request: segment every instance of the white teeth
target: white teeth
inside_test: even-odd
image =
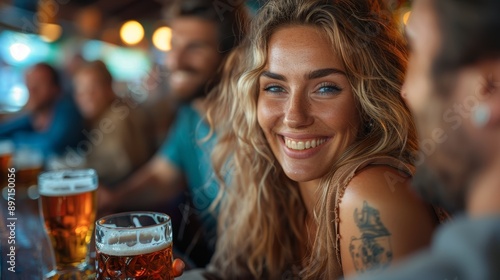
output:
[[[302,141],[294,141],[289,139],[285,139],[285,145],[289,148],[295,150],[303,150],[307,149],[314,148],[326,142],[326,139],[315,139],[304,142]]]
[[[305,147],[307,149],[311,148],[311,142],[309,141],[307,141]]]
[[[303,142],[298,142],[297,147],[298,150],[304,150],[305,148],[305,143]]]

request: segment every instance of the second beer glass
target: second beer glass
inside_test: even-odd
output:
[[[145,212],[129,212],[109,216],[99,219],[96,223],[96,269],[97,279],[125,279],[129,280],[150,279],[173,279],[172,274],[172,230],[170,217],[163,213]]]
[[[40,208],[48,235],[51,241],[53,247],[58,273],[66,271],[77,270],[83,271],[89,269],[88,259],[89,245],[93,232],[97,206],[97,176],[95,170],[89,169],[83,170],[74,170],[54,171],[42,173],[39,177],[38,186],[40,197]]]

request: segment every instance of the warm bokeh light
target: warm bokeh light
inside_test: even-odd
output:
[[[153,34],[152,41],[155,47],[160,50],[163,51],[169,51],[171,48],[171,41],[172,33],[171,28],[164,26],[162,27],[158,27]]]
[[[120,36],[123,42],[130,45],[133,45],[138,43],[143,39],[144,35],[144,29],[140,23],[136,21],[129,21],[125,23],[121,26],[120,32]]]
[[[408,12],[404,13],[403,18],[403,23],[406,25],[410,17],[411,13],[411,11],[406,11]]]
[[[62,33],[62,28],[60,25],[48,23],[41,23],[39,28],[39,32],[42,39],[46,42],[53,42],[60,38],[60,37]]]

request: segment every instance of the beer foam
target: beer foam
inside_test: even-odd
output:
[[[113,256],[121,256],[119,257],[128,256],[135,256],[140,255],[147,254],[159,251],[171,246],[171,243],[147,244],[139,244],[131,247],[126,244],[121,243],[123,244],[105,245],[99,250],[101,253]]]
[[[170,217],[163,213],[145,212],[130,212],[112,215],[102,218],[96,222],[96,239],[95,241],[97,250],[104,254],[121,257],[142,255],[160,251],[172,247],[172,233]]]
[[[95,171],[84,170],[76,171],[69,171],[54,171],[42,173],[39,177],[38,188],[40,195],[48,196],[67,195],[73,195],[92,191],[97,189],[97,179]]]
[[[162,250],[172,245],[171,241],[167,242],[164,238],[160,238],[160,240],[146,243],[137,242],[138,237],[132,234],[125,236],[121,236],[119,240],[117,237],[108,238],[107,242],[101,243],[96,242],[97,247],[100,252],[104,254],[115,256],[133,256],[152,253]],[[159,237],[159,235],[155,233],[154,237]],[[152,237],[153,235],[148,236]]]

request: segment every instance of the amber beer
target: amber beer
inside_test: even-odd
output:
[[[40,164],[39,166],[23,167],[19,168],[18,166],[16,169],[16,180],[17,188],[24,187],[22,188],[27,188],[29,187],[37,184],[37,180],[38,176],[42,171],[42,167]]]
[[[26,166],[18,168],[16,164],[15,174],[16,178],[16,198],[19,200],[24,200],[26,204],[35,209],[37,208],[36,198],[38,198],[38,194],[36,192],[36,188],[38,175],[42,172],[42,165],[34,166]]]
[[[76,268],[83,269],[87,265],[89,244],[93,233],[97,204],[97,177],[95,171],[91,169],[85,170],[77,170],[55,171],[42,173],[39,177],[40,209],[43,216],[45,227],[53,248],[57,269],[61,271]]]
[[[145,212],[130,212],[105,217],[96,222],[96,279],[125,279],[129,280],[152,279],[175,279],[172,275],[172,264],[173,260],[172,247],[172,234],[170,218],[166,215],[161,213]]]
[[[8,168],[11,167],[12,155],[13,154],[7,153],[0,153],[0,165],[2,174],[8,173],[7,172]]]
[[[174,279],[171,275],[171,270],[173,257],[172,252],[172,243],[156,247],[145,247],[138,245],[136,249],[124,248],[121,250],[103,248],[102,250],[96,250],[97,266],[98,275],[96,279]]]
[[[3,154],[0,154],[0,190],[1,188],[3,193],[3,189],[7,187],[8,183],[8,178],[9,168],[11,167],[11,163],[12,155],[7,153]]]
[[[30,190],[36,189],[38,175],[42,172],[43,161],[43,157],[41,151],[34,149],[26,148],[26,147],[17,150],[14,154],[14,156],[12,160],[12,164],[15,169],[16,177],[16,199],[25,199],[29,197]],[[37,198],[37,196],[32,196],[33,200]],[[34,203],[35,208],[37,203]]]

